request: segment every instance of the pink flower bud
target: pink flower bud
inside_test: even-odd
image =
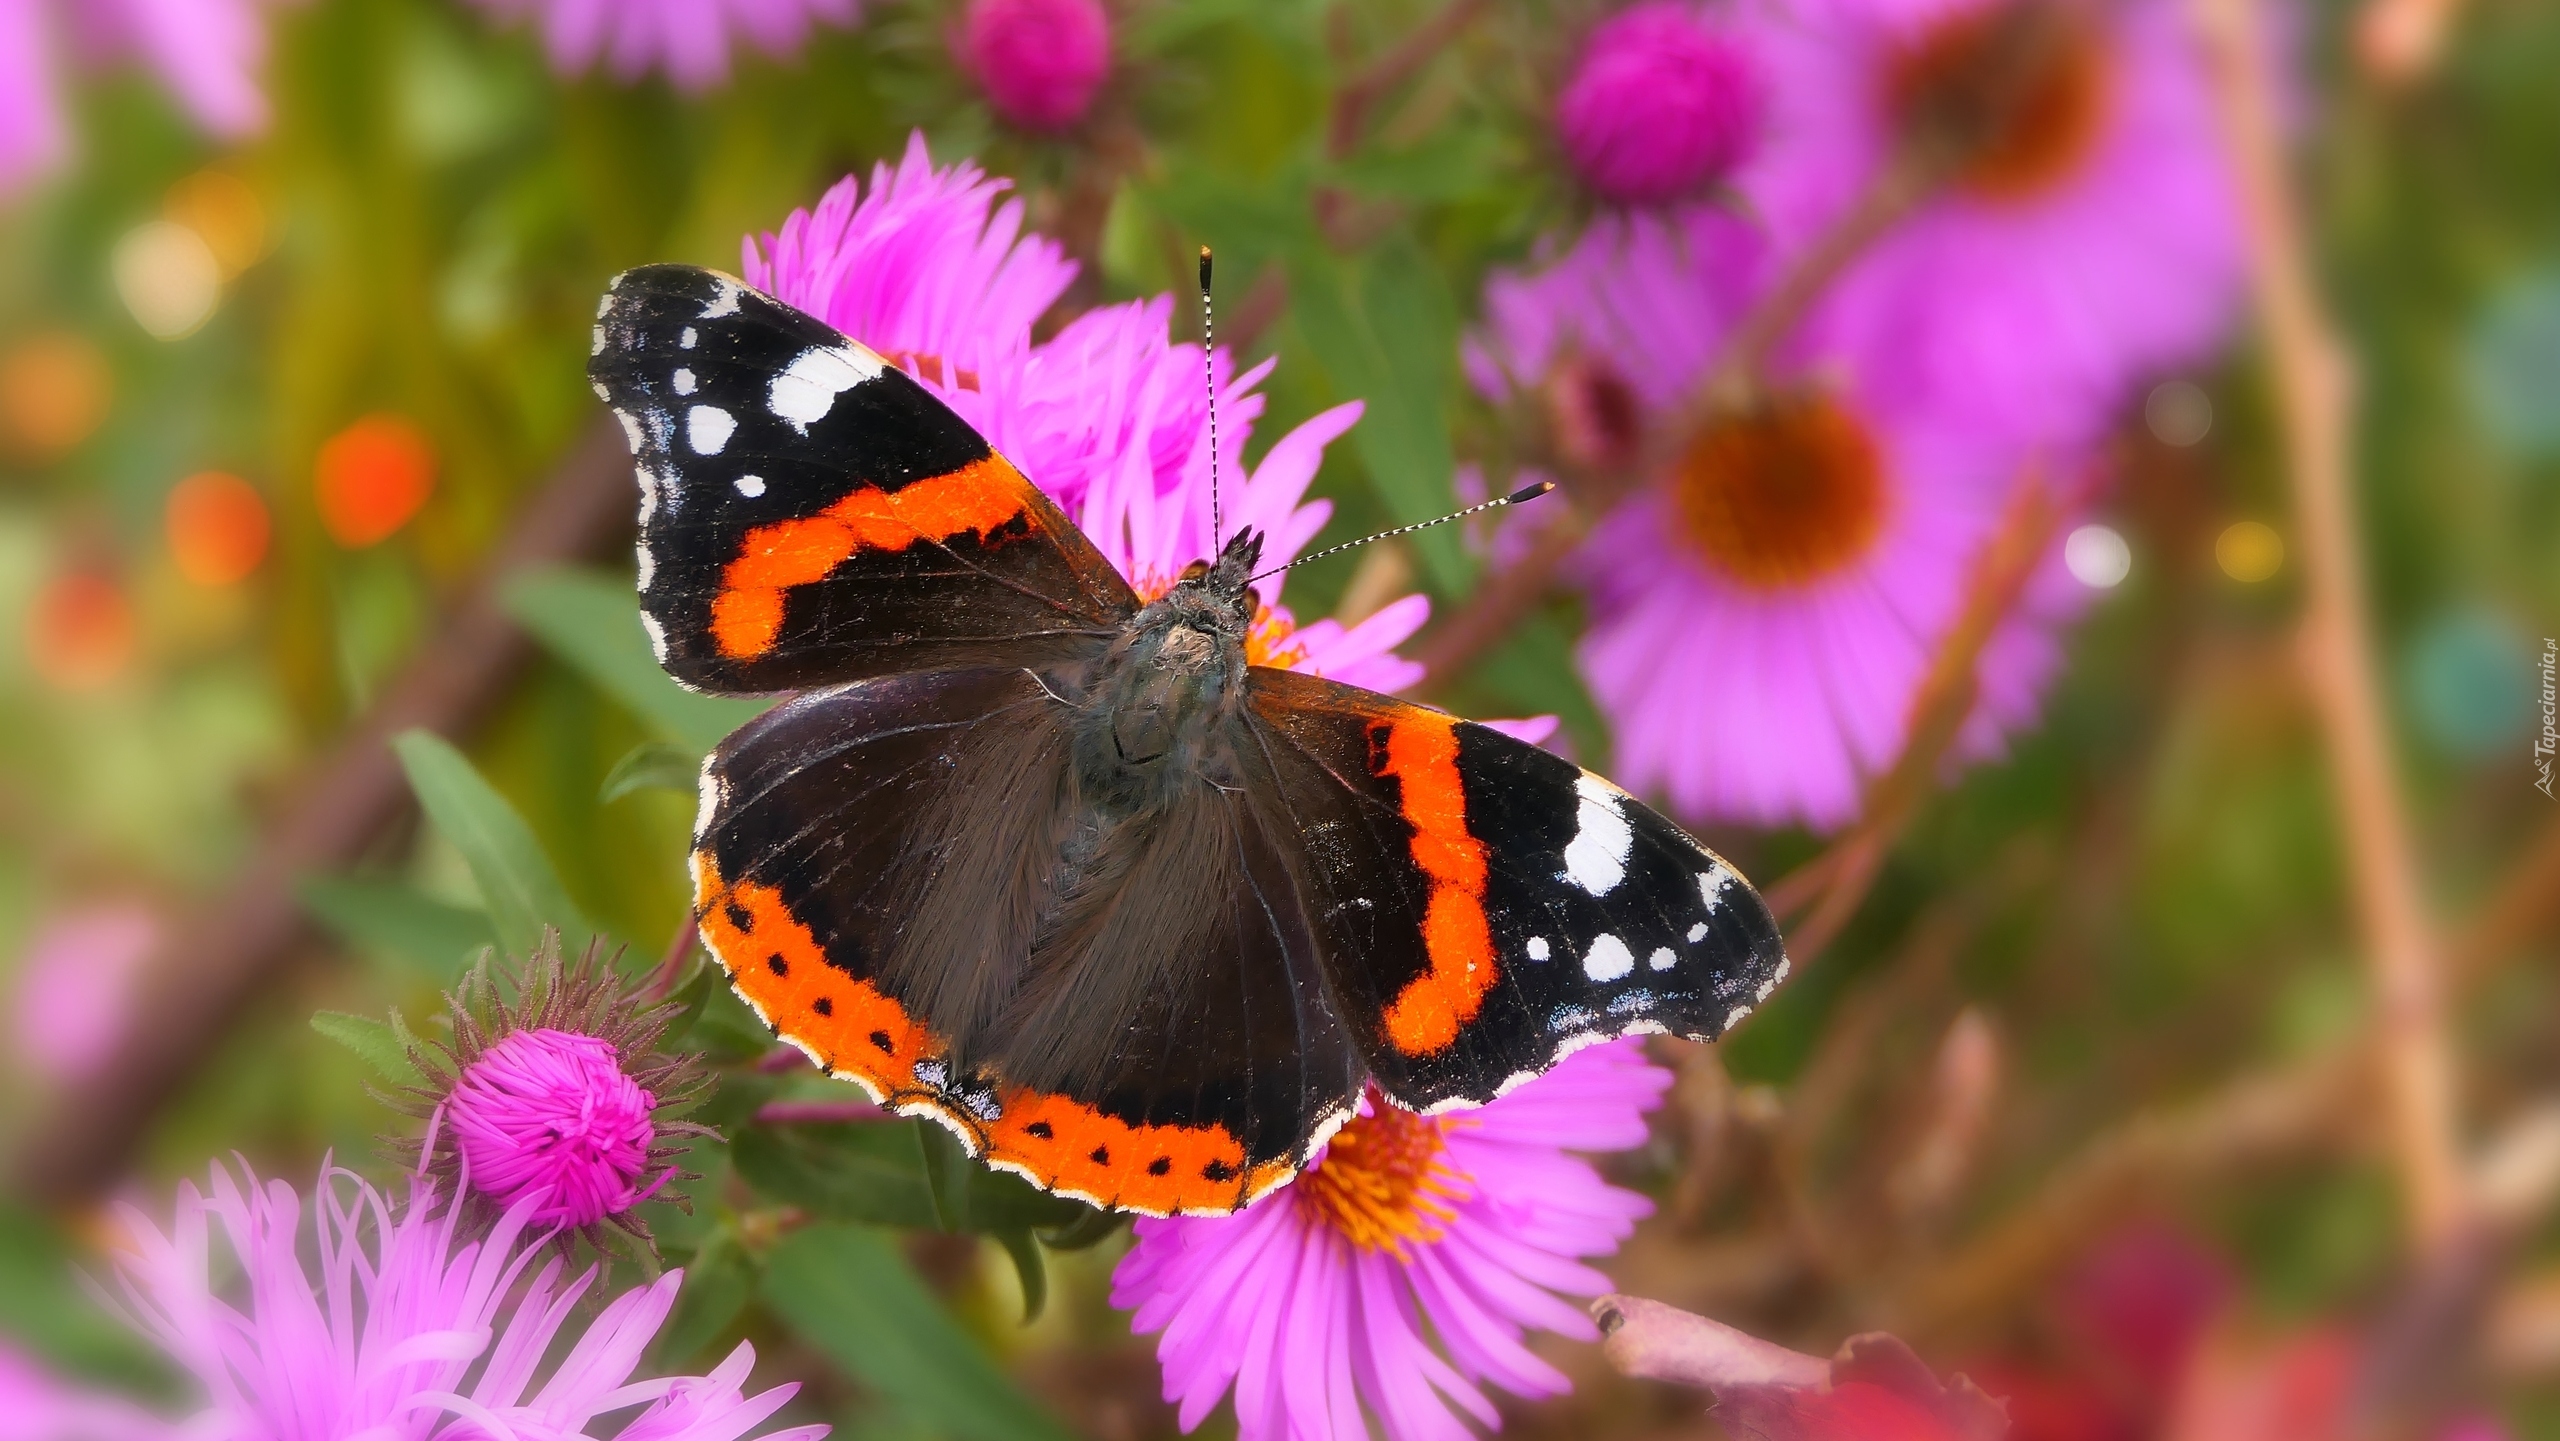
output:
[[[1109,19],[1098,0],[971,0],[956,38],[959,62],[977,81],[1000,117],[1021,129],[1055,133],[1082,120],[1110,67]]]
[[[1690,5],[1677,0],[1645,0],[1596,27],[1555,107],[1560,144],[1584,183],[1602,200],[1621,205],[1655,204],[1684,196],[1730,172],[1750,151],[1757,137],[1762,107],[1759,77],[1743,50],[1705,25]]]
[[[455,1135],[470,1185],[508,1208],[540,1188],[548,1193],[534,1214],[538,1220],[580,1229],[627,1210],[644,1198],[641,1183],[655,1135],[651,1117],[657,1100],[623,1071],[615,1046],[600,1037],[553,1029],[516,1030],[500,1039],[464,1070],[445,1103],[445,1121]]]

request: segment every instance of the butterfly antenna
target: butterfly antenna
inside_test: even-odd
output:
[[[1462,519],[1480,513],[1532,500],[1551,492],[1555,487],[1553,482],[1541,480],[1503,497],[1466,507],[1435,519],[1385,530],[1299,557],[1285,564],[1257,574],[1247,579],[1249,583],[1303,564],[1385,539],[1403,535]]]
[[[1208,439],[1213,531],[1212,557],[1221,554],[1223,546],[1223,528],[1219,492],[1217,431],[1214,368],[1214,331],[1211,295],[1212,251],[1204,244],[1199,253],[1198,280],[1203,316],[1204,385],[1207,395]]]

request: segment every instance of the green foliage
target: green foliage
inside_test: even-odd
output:
[[[449,984],[472,958],[499,941],[487,913],[441,901],[404,882],[345,876],[310,876],[297,885],[297,893],[307,910],[345,941],[368,952],[395,961],[419,977],[437,985]]]
[[[311,1018],[311,1028],[357,1055],[383,1080],[402,1085],[420,1084],[424,1079],[408,1054],[414,1042],[395,1010],[388,1022],[336,1012],[320,1011]]]
[[[517,956],[531,955],[546,927],[558,929],[567,948],[578,949],[601,932],[585,919],[568,895],[550,861],[519,814],[453,746],[430,733],[411,730],[392,742],[423,809],[450,843],[460,851],[488,907],[490,921],[504,949]]]
[[[628,578],[563,568],[521,576],[509,584],[504,595],[509,612],[557,656],[669,740],[700,755],[765,707],[758,703],[701,695],[683,689],[656,663],[639,622],[636,602]]]

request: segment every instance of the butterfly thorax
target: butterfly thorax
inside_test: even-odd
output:
[[[1260,551],[1260,536],[1246,531],[1228,546],[1217,565],[1194,564],[1170,590],[1132,617],[1086,679],[1073,736],[1080,792],[1105,814],[1128,816],[1161,809],[1190,787],[1207,783],[1234,786],[1231,735],[1243,707],[1247,633],[1256,601],[1243,582]]]

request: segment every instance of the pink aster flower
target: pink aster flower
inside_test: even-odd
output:
[[[998,115],[1015,127],[1040,133],[1065,130],[1083,118],[1108,73],[1111,58],[1109,19],[1099,0],[970,0],[952,40],[959,63],[981,86]]]
[[[78,1386],[59,1377],[6,1341],[0,1341],[0,1441],[178,1441],[179,1431],[126,1399]]]
[[[258,133],[268,120],[268,105],[254,78],[265,54],[261,0],[0,0],[0,193],[5,193],[61,163],[71,148],[60,96],[65,59],[75,57],[94,69],[131,58],[148,67],[198,126],[219,139],[234,140]]]
[[[135,987],[163,932],[157,919],[145,906],[121,901],[63,912],[41,924],[19,965],[11,1019],[16,1053],[31,1071],[61,1082],[87,1077],[112,1060],[128,1025]]]
[[[803,47],[815,23],[849,28],[859,18],[860,0],[477,0],[481,7],[503,20],[536,22],[554,71],[574,76],[602,64],[621,82],[634,83],[653,70],[662,71],[678,89],[697,94],[727,81],[733,44],[740,39],[770,57],[787,58]]]
[[[1166,1399],[1179,1404],[1182,1428],[1194,1429],[1232,1388],[1240,1438],[1366,1437],[1374,1415],[1393,1441],[1459,1441],[1471,1434],[1452,1409],[1497,1426],[1486,1386],[1533,1398],[1569,1390],[1567,1377],[1522,1345],[1532,1329],[1590,1341],[1598,1335],[1581,1308],[1560,1298],[1604,1293],[1609,1281],[1580,1259],[1611,1253],[1652,1205],[1641,1196],[1611,1186],[1571,1151],[1623,1151],[1646,1140],[1645,1116],[1671,1080],[1630,1041],[1580,1051],[1543,1076],[1479,1110],[1426,1117],[1369,1100],[1295,1183],[1238,1216],[1139,1220],[1136,1245],[1116,1271],[1113,1299],[1140,1333],[1158,1333]]]
[[[1743,50],[1711,27],[1688,0],[1646,0],[1606,20],[1593,31],[1555,107],[1555,123],[1562,148],[1585,184],[1602,200],[1623,205],[1660,203],[1693,194],[1730,171],[1753,148],[1763,107],[1759,78]]]
[[[563,1285],[564,1259],[541,1244],[538,1196],[512,1205],[483,1237],[470,1239],[431,1181],[421,1177],[400,1206],[349,1171],[324,1164],[304,1235],[305,1198],[288,1185],[214,1166],[208,1194],[182,1183],[166,1235],[133,1207],[118,1207],[117,1297],[126,1319],[194,1378],[204,1397],[189,1434],[295,1441],[372,1437],[435,1441],[584,1437],[600,1416],[645,1407],[613,1433],[622,1441],[738,1441],[768,1420],[798,1389],[790,1384],[749,1396],[744,1388],[755,1354],[744,1342],[708,1375],[633,1379],[645,1349],[670,1315],[682,1280],[680,1270],[605,1302],[553,1366],[545,1366],[600,1274],[593,1266]],[[766,1441],[817,1441],[826,1426],[771,1431]],[[316,1277],[302,1259],[306,1245],[319,1263]]]
[[[633,1210],[677,1177],[678,1136],[707,1134],[702,1128],[670,1119],[698,1100],[706,1084],[689,1053],[663,1054],[655,1049],[674,1008],[642,1004],[627,993],[609,963],[592,949],[578,964],[563,964],[556,934],[550,933],[527,966],[495,972],[484,959],[449,999],[454,1034],[451,1044],[412,1042],[410,1053],[427,1082],[405,1094],[406,1108],[429,1122],[415,1155],[458,1196],[482,1201],[488,1211],[530,1205],[534,1222],[598,1240],[607,1224],[645,1241],[649,1234]]]
[[[954,385],[970,384],[981,365],[1028,347],[1033,325],[1063,294],[1078,270],[1056,241],[1023,231],[1020,201],[997,202],[1012,182],[987,176],[971,163],[935,168],[921,132],[915,132],[896,170],[876,165],[867,190],[850,175],[829,190],[814,211],[794,211],[777,232],[745,240],[743,274],[751,285],[832,325],[883,355]]]
[[[2094,436],[2142,375],[2205,358],[2226,334],[2238,299],[2241,262],[2235,201],[2183,7],[2174,0],[1786,0],[1746,6],[1741,31],[1768,72],[1774,104],[1765,147],[1736,180],[1783,252],[1801,245],[1854,201],[1902,127],[1927,124],[1928,114],[1980,112],[1994,27],[2039,15],[2056,27],[2050,58],[2024,85],[2009,122],[1986,133],[1943,194],[1881,238],[1832,288],[1826,311],[1842,342],[1868,354],[1877,387],[1911,394],[2008,434],[2076,441]]]
[[[1954,418],[1877,380],[1874,354],[1812,332],[1793,349],[1794,376],[1761,409],[1717,423],[1690,440],[1667,485],[1629,500],[1593,533],[1578,568],[1593,605],[1579,664],[1616,734],[1616,777],[1693,818],[1834,827],[1856,814],[1863,782],[1899,753],[1915,692],[1964,600],[1968,578],[2033,450],[2027,443]],[[1723,211],[1695,208],[1600,223],[1544,272],[1494,278],[1486,293],[1487,329],[1468,349],[1469,373],[1497,400],[1618,395],[1638,426],[1671,410],[1697,384],[1769,265],[1754,230]],[[1995,634],[1977,667],[1982,695],[1957,744],[1964,757],[1996,755],[2004,734],[2033,722],[2040,690],[2060,664],[2053,630],[2081,601],[2055,553],[2032,581],[2026,602]]]

